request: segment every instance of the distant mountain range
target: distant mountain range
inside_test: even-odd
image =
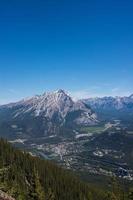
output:
[[[128,96],[130,97],[110,97],[96,98],[92,98],[84,99],[83,102],[91,107],[99,116],[99,118],[110,119],[112,118],[125,119],[127,118],[129,120],[130,117],[133,117],[133,95]]]
[[[95,98],[89,98],[84,100],[84,102],[88,104],[94,109],[98,109],[98,108],[102,109],[106,109],[108,110],[112,109],[119,110],[126,109],[130,109],[132,108],[133,110],[133,95],[132,95],[128,97],[107,97],[97,98],[99,97]]]

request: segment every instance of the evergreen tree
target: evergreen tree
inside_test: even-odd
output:
[[[43,189],[41,185],[38,173],[38,171],[34,169],[35,177],[35,191],[37,195],[37,200],[45,200],[46,198],[45,199],[45,194]]]
[[[47,200],[56,200],[55,197],[54,193],[52,192],[51,188],[49,188],[47,198]]]
[[[133,200],[133,188],[131,188],[129,192],[128,198],[129,200]]]

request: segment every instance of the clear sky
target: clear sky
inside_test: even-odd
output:
[[[6,103],[10,101],[15,101],[24,97],[42,93],[42,92],[54,90],[61,88],[66,90],[76,97],[114,95],[128,95],[133,92],[133,0],[43,0],[5,0],[0,2],[0,103]]]

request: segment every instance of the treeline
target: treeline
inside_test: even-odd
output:
[[[115,192],[115,190],[112,192],[102,191],[96,188],[90,186],[80,181],[68,171],[61,168],[49,161],[42,160],[39,158],[31,156],[30,154],[16,149],[10,145],[6,140],[0,139],[0,189],[13,197],[17,200],[121,200],[128,199],[133,200],[133,194],[132,190],[127,197],[121,193]]]

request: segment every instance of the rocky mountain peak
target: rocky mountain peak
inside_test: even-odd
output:
[[[66,94],[65,90],[61,89],[57,89],[59,90],[55,91],[55,93],[60,94],[65,94],[66,96]]]
[[[22,100],[16,103],[9,104],[4,106],[4,110],[9,109],[11,114],[11,120],[13,119],[18,120],[22,119],[33,118],[40,119],[41,122],[47,126],[51,127],[52,125],[51,126],[52,123],[60,125],[64,125],[69,122],[69,124],[88,125],[97,123],[97,117],[91,109],[91,108],[81,101],[74,102],[70,96],[64,91],[64,90],[60,89],[59,90],[52,92],[47,92],[41,95],[37,95],[27,99]]]

